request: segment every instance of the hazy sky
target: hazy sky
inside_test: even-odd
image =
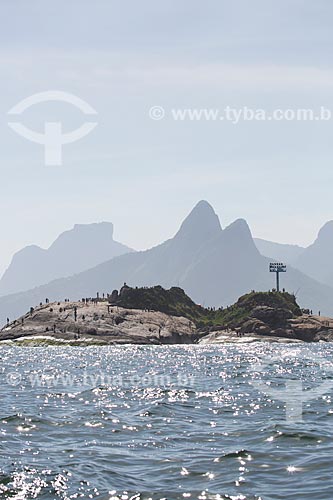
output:
[[[224,226],[240,216],[247,219],[254,235],[282,242],[310,244],[322,224],[333,217],[332,183],[333,122],[243,122],[236,125],[229,122],[174,122],[167,113],[172,108],[217,108],[245,106],[270,110],[277,108],[333,108],[332,3],[328,0],[243,0],[193,0],[158,2],[154,0],[96,0],[60,0],[56,2],[13,0],[0,3],[1,28],[0,33],[1,230],[2,236],[0,271],[7,264],[13,252],[32,242],[47,247],[59,233],[75,224],[106,220],[114,222],[116,239],[138,249],[149,247],[173,235],[181,221],[198,200],[207,199],[214,207]],[[63,166],[47,167],[43,165],[43,147],[21,138],[8,128],[7,111],[23,98],[47,90],[59,90],[72,93],[83,99],[96,109],[98,126],[90,135],[78,142],[63,147]],[[44,103],[26,111],[19,119],[28,127],[42,132],[45,121],[62,121],[65,131],[73,130],[87,119],[79,111],[67,104]],[[167,112],[165,120],[152,121],[147,112],[154,105],[163,106]]]

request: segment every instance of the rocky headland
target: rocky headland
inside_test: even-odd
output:
[[[215,325],[208,327],[208,334],[201,339],[200,343],[223,343],[236,342],[243,343],[257,341],[280,342],[308,342],[333,341],[333,319],[314,315],[308,310],[302,310],[297,303],[295,296],[286,292],[253,292],[243,296],[233,305],[217,313],[215,320]]]
[[[172,316],[161,312],[148,310],[130,309],[110,305],[106,302],[91,302],[86,303],[80,302],[67,302],[53,303],[38,307],[32,312],[3,328],[0,334],[0,341],[14,341],[27,344],[56,343],[60,341],[76,345],[95,344],[99,345],[114,344],[185,344],[193,343],[197,337],[195,324],[185,318]]]
[[[308,311],[301,310],[294,296],[286,292],[252,292],[243,296],[231,307],[216,309],[203,307],[194,303],[182,289],[176,287],[166,290],[159,286],[148,288],[134,288],[124,285],[120,291],[116,290],[106,297],[84,298],[79,301],[47,302],[32,308],[23,316],[7,324],[0,332],[0,342],[28,345],[57,344],[61,343],[74,345],[145,344],[151,345],[207,343],[244,343],[258,341],[281,342],[306,342],[333,341],[333,319],[313,315]]]

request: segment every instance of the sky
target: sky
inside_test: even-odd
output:
[[[328,1],[276,0],[206,0],[170,0],[166,2],[117,0],[60,0],[56,2],[13,0],[0,3],[0,46],[1,228],[2,238],[0,272],[7,266],[14,252],[31,243],[47,248],[57,236],[77,223],[114,222],[116,239],[136,249],[148,248],[172,236],[183,219],[200,199],[211,202],[224,227],[239,217],[247,219],[254,236],[285,243],[310,244],[323,224],[333,218],[332,183],[333,121],[241,121],[237,124],[225,121],[174,121],[171,110],[177,108],[258,108],[267,110],[303,108],[317,110],[322,106],[333,111],[332,3]],[[8,127],[9,110],[24,98],[44,91],[61,91],[80,97],[96,110],[96,129],[79,141],[64,145],[62,166],[45,166],[43,146],[24,139]],[[64,131],[70,132],[91,119],[68,103],[45,102],[33,106],[16,119],[29,128],[42,133],[45,122],[61,121]],[[148,110],[159,105],[166,111],[164,119],[152,120]]]

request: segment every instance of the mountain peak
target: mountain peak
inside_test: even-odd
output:
[[[199,210],[204,210],[212,212],[215,214],[213,207],[210,204],[210,203],[205,200],[200,200],[195,206],[192,211]]]
[[[236,220],[232,223],[225,229],[226,231],[235,233],[242,234],[252,239],[252,235],[250,229],[246,220],[240,218]]]
[[[211,205],[206,200],[200,200],[183,222],[175,238],[184,237],[191,240],[196,239],[208,239],[222,231],[219,219]]]
[[[243,219],[237,219],[227,227],[224,231],[224,236],[226,237],[235,244],[242,247],[242,248],[255,253],[260,254],[256,247],[253,239],[252,234],[247,222]]]

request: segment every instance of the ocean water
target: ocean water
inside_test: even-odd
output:
[[[155,499],[308,500],[329,500],[333,498],[333,344],[273,345],[259,343],[248,345],[192,346],[171,346],[53,347],[0,347],[1,402],[0,417],[0,498],[22,499]]]

